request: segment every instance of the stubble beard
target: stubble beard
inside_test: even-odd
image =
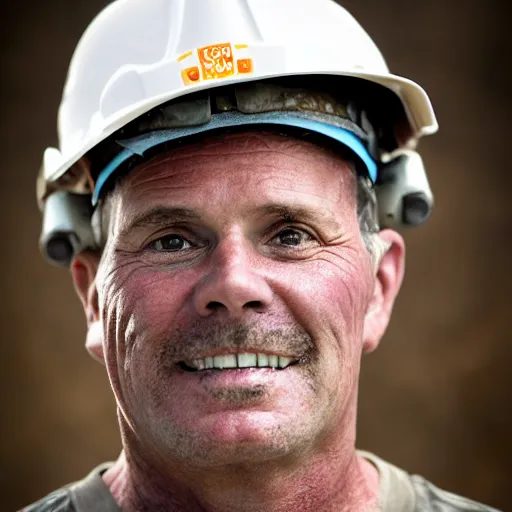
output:
[[[322,421],[321,412],[315,408],[315,400],[321,384],[317,348],[311,336],[298,325],[268,329],[238,324],[230,325],[201,321],[185,329],[179,329],[163,343],[157,357],[155,381],[159,383],[151,391],[151,401],[156,408],[152,415],[150,410],[142,411],[142,423],[139,416],[139,429],[143,435],[136,437],[138,444],[145,438],[146,447],[138,447],[160,459],[160,463],[171,460],[178,465],[198,469],[219,467],[229,465],[249,465],[293,457],[295,453],[303,454],[319,434]],[[300,354],[300,362],[292,371],[301,373],[301,380],[310,398],[310,415],[304,415],[289,422],[277,422],[264,429],[258,442],[242,442],[228,445],[218,444],[203,433],[182,427],[164,414],[158,414],[158,408],[163,406],[169,394],[168,383],[171,376],[176,374],[176,361],[195,359],[200,353],[221,348],[227,351],[241,351],[248,346],[260,352],[275,352]],[[263,401],[273,391],[263,387],[257,387],[218,390],[211,394],[213,398],[239,408]]]

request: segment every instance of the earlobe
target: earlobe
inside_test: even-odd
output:
[[[382,254],[376,265],[376,275],[373,295],[366,313],[363,338],[363,353],[368,353],[375,350],[388,325],[395,299],[399,291],[403,278],[405,267],[405,246],[402,236],[395,231],[387,229],[382,231],[377,235],[383,243],[387,246],[387,250]]]
[[[103,362],[103,329],[99,312],[98,295],[96,285],[96,275],[100,259],[100,257],[97,253],[90,251],[85,251],[78,254],[74,259],[71,266],[71,271],[75,289],[82,303],[87,322],[86,348],[91,356],[100,362]]]
[[[88,330],[86,336],[86,341],[85,346],[92,358],[101,363],[104,364],[103,341],[103,327],[102,322],[98,320],[88,325]]]

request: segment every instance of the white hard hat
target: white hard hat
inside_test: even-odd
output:
[[[318,76],[331,86],[347,78],[361,79],[391,95],[402,119],[394,135],[395,146],[387,151],[414,149],[420,137],[437,131],[437,122],[429,99],[422,87],[407,79],[391,74],[378,48],[357,21],[343,8],[331,0],[117,0],[104,9],[92,22],[81,39],[72,58],[58,118],[60,148],[46,149],[38,184],[38,197],[41,204],[58,190],[95,195],[95,179],[83,167],[82,157],[88,157],[103,142],[146,113],[173,100],[219,87],[286,77]],[[55,212],[68,211],[68,200],[55,199]],[[285,124],[305,127],[296,117]],[[41,239],[46,241],[51,230],[48,226]],[[345,143],[354,133],[337,139]],[[273,122],[267,112],[264,123]],[[357,140],[350,147],[357,153]],[[127,150],[118,157],[134,154]],[[308,128],[316,122],[308,120]],[[108,169],[102,180],[110,176]]]
[[[339,75],[362,78],[389,88],[401,99],[411,128],[403,144],[413,148],[418,137],[437,131],[437,123],[428,97],[421,87],[407,79],[390,74],[382,55],[367,33],[347,11],[331,0],[130,0],[117,0],[102,11],[89,26],[78,45],[71,63],[58,118],[60,157],[53,152],[44,169],[44,180],[50,182],[57,180],[88,151],[124,125],[158,105],[183,95],[235,81],[249,81],[278,76],[310,74]]]

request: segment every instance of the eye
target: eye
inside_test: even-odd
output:
[[[176,234],[171,234],[160,238],[150,243],[148,246],[151,250],[162,252],[175,252],[188,249],[192,247],[190,243],[181,236]]]
[[[306,232],[298,229],[290,228],[285,228],[276,235],[273,240],[281,245],[296,247],[313,240],[313,237]]]

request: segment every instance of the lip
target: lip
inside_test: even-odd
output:
[[[271,387],[284,380],[292,373],[297,366],[291,366],[284,369],[260,368],[227,369],[223,370],[213,369],[196,372],[190,372],[182,371],[176,377],[186,386],[191,390],[202,388],[203,391],[214,391],[217,389],[227,389],[265,387]]]
[[[222,356],[245,353],[254,354],[258,354],[275,355],[279,357],[287,357],[296,360],[300,360],[301,356],[294,354],[277,350],[273,350],[253,348],[238,347],[235,351],[231,349],[223,349],[221,348],[199,354],[187,355],[187,357],[175,361],[176,365],[182,362],[210,357]]]

